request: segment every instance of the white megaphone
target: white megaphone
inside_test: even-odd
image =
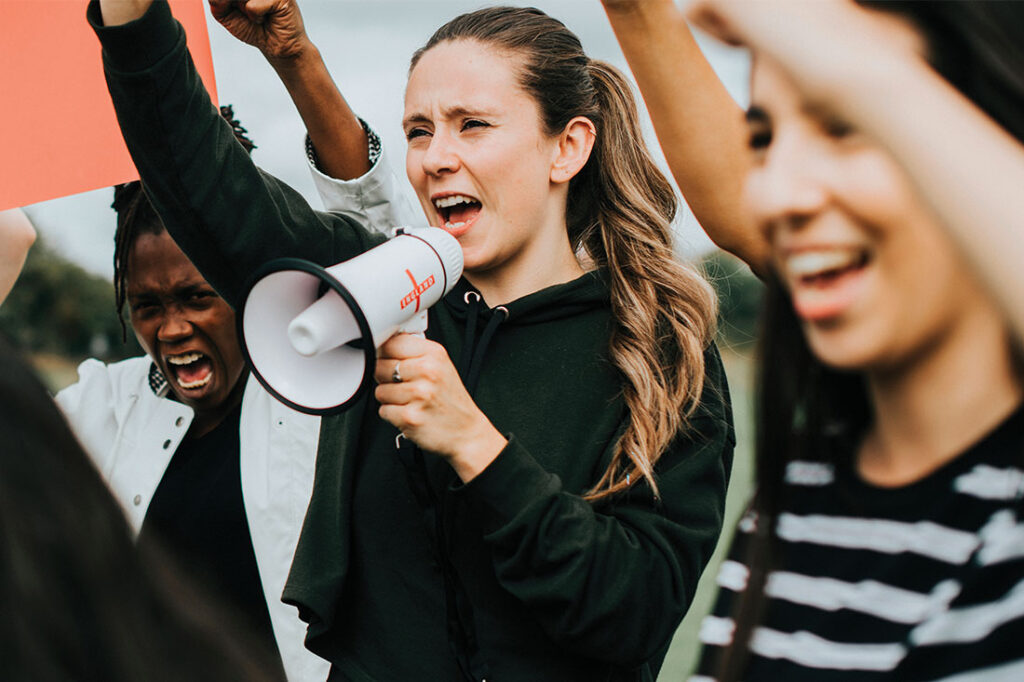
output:
[[[285,258],[272,261],[258,271],[236,316],[242,349],[256,378],[273,396],[294,409],[311,414],[329,414],[343,410],[361,396],[372,384],[377,348],[397,332],[423,333],[426,329],[427,310],[452,289],[463,271],[463,254],[457,240],[441,228],[397,228],[392,239],[356,257],[327,268],[299,259]]]

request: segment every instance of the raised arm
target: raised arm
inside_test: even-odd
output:
[[[19,275],[25,262],[29,250],[36,238],[36,233],[29,219],[20,208],[16,208],[0,212],[0,305],[6,299]]]
[[[742,206],[742,192],[750,157],[747,147],[747,133],[742,110],[731,97],[703,55],[683,17],[672,0],[602,0],[607,15],[640,89],[671,171],[689,206],[705,231],[718,246],[739,256],[758,272],[763,272],[767,252],[765,243]]]
[[[122,133],[150,199],[172,237],[221,296],[232,305],[239,303],[246,282],[266,261],[291,256],[329,265],[357,254],[384,240],[382,235],[369,233],[360,222],[342,216],[313,211],[299,193],[255,166],[209,98],[187,52],[183,29],[172,17],[167,3],[140,2],[134,7],[146,10],[140,15],[124,13],[125,24],[107,25],[100,13],[115,0],[97,0],[89,6],[88,17],[102,44],[105,74]]]
[[[331,77],[318,50],[306,33],[300,11],[295,0],[249,0],[245,3],[234,0],[209,0],[212,15],[236,38],[258,48],[276,72],[288,91],[306,127],[317,154],[320,170],[333,178],[348,180],[362,176],[370,169],[366,133]]]
[[[773,57],[788,71],[807,97],[880,141],[904,167],[912,181],[966,255],[1003,308],[1018,338],[1024,338],[1024,189],[1024,146],[931,68],[917,48],[885,38],[866,11],[847,1],[834,0],[820,3],[700,2],[690,10],[695,21],[730,42],[741,42]],[[1019,14],[1020,10],[1007,3],[1005,11]]]

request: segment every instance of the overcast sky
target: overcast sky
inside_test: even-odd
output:
[[[406,73],[410,56],[438,26],[460,13],[488,4],[475,0],[305,0],[300,3],[308,32],[320,49],[333,76],[354,109],[372,125],[382,137],[397,172],[403,179],[405,142],[400,127]],[[208,22],[220,103],[234,105],[236,114],[258,146],[253,157],[259,165],[296,187],[316,206],[320,204],[307,171],[301,145],[304,129],[283,87],[257,50],[235,40],[208,15]],[[105,189],[32,205],[27,209],[42,236],[62,253],[97,274],[112,275],[114,213],[110,210],[111,190]],[[589,57],[607,60],[629,72],[598,0],[536,0],[531,3],[566,23],[580,38]],[[738,102],[746,104],[748,63],[744,53],[701,40],[710,61]],[[677,222],[683,251],[694,255],[711,246],[690,215]],[[660,157],[652,129],[645,123],[647,141]]]

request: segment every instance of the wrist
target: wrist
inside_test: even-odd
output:
[[[100,0],[100,10],[104,26],[116,26],[131,22],[143,16],[153,0],[121,0],[117,2],[110,0]]]
[[[448,458],[449,463],[463,482],[467,483],[486,469],[498,456],[509,442],[490,422],[485,420],[485,424],[473,432],[477,435],[462,439],[461,443],[455,448],[455,452]]]
[[[304,38],[295,45],[282,52],[272,53],[263,50],[264,56],[268,62],[283,79],[288,75],[307,70],[321,67],[323,62],[319,49],[308,38]]]
[[[679,14],[673,0],[602,0],[603,7],[607,15],[613,20],[637,22],[645,25],[650,23],[654,18],[665,16],[666,10],[674,15]]]

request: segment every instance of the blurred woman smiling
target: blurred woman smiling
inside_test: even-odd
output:
[[[718,35],[753,47],[750,102],[745,135],[737,132],[738,108],[721,98],[719,115],[690,123],[685,100],[658,110],[654,125],[681,144],[672,150],[678,160],[698,150],[677,133],[698,131],[732,157],[746,143],[749,159],[717,177],[730,188],[745,187],[747,215],[718,222],[712,232],[767,276],[769,290],[758,401],[757,492],[719,577],[720,599],[701,629],[705,650],[695,682],[747,680],[895,680],[997,681],[1019,679],[1024,671],[1018,643],[1024,631],[1024,547],[1021,519],[1024,442],[1024,374],[1011,322],[1020,312],[999,306],[1020,277],[992,278],[988,265],[1007,274],[999,253],[978,261],[978,254],[1021,248],[1011,218],[979,229],[998,240],[971,237],[972,217],[1001,213],[975,198],[990,195],[987,185],[1004,188],[1001,207],[1020,202],[1001,180],[965,171],[989,163],[1012,170],[1024,140],[1024,56],[1020,49],[1024,19],[1020,4],[954,2],[816,3],[707,2],[696,3],[691,15]],[[651,52],[638,51],[637,17],[649,12],[680,19],[672,3],[605,0],[648,99],[663,103],[674,86],[667,75],[694,65],[659,61],[659,46],[677,40],[664,31],[642,36]],[[722,89],[706,78],[687,95],[698,101]],[[981,244],[958,249],[949,232]],[[978,145],[949,142],[937,136],[980,141]]]

